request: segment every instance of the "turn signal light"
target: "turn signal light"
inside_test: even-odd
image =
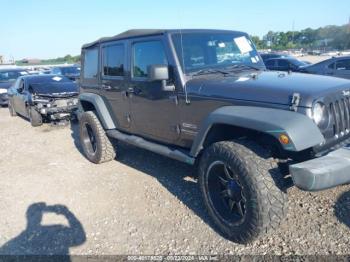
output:
[[[285,144],[283,145],[289,144],[290,141],[288,136],[284,134],[282,134],[279,136],[279,141],[283,144]]]

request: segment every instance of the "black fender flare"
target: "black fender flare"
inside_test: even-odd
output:
[[[103,99],[102,97],[96,94],[92,93],[83,93],[79,95],[78,115],[84,111],[84,110],[81,104],[81,101],[85,101],[90,103],[93,104],[99,119],[100,120],[102,125],[106,130],[111,129],[116,129],[116,126]]]
[[[217,109],[208,115],[201,125],[198,133],[195,138],[191,148],[190,155],[196,157],[203,148],[203,144],[209,131],[214,124],[226,124],[253,130],[268,134],[277,138],[278,140],[281,133],[287,135],[290,139],[290,143],[286,145],[281,144],[285,150],[297,152],[320,144],[325,141],[324,137],[317,126],[308,116],[295,112],[280,109],[243,106],[225,106]]]

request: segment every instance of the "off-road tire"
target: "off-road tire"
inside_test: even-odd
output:
[[[17,113],[14,109],[11,103],[11,102],[10,98],[8,102],[8,106],[9,112],[11,117],[13,117],[17,116]]]
[[[204,201],[206,207],[210,216],[221,233],[227,238],[235,242],[242,243],[249,243],[268,232],[271,229],[277,229],[287,212],[287,208],[288,201],[285,189],[282,175],[279,170],[276,161],[270,157],[269,152],[255,143],[250,141],[242,140],[234,140],[214,143],[205,150],[200,161],[199,172],[199,183]],[[214,208],[208,192],[208,168],[216,161],[221,161],[234,171],[240,184],[242,185],[242,192],[246,195],[245,209],[245,215],[242,219],[242,223],[237,225],[226,223]]]
[[[106,135],[104,130],[99,120],[94,111],[87,111],[82,114],[79,123],[79,128],[80,142],[84,153],[87,159],[92,162],[96,164],[107,162],[112,160],[116,158],[116,153],[114,147],[109,139]],[[92,145],[92,143],[88,133],[87,128],[91,128],[88,130],[92,131],[95,141],[95,150],[91,150],[89,143],[89,140]]]
[[[36,110],[32,107],[29,107],[28,110],[29,120],[32,126],[35,127],[41,126],[43,123],[42,115]]]

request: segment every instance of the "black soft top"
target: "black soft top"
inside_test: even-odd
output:
[[[89,43],[86,44],[82,46],[83,50],[85,48],[91,47],[99,43],[104,42],[115,40],[130,38],[135,37],[145,36],[152,35],[156,35],[163,34],[167,31],[166,30],[158,29],[132,29],[134,30],[129,30],[114,36],[110,37],[104,37],[97,40],[93,42]]]
[[[110,37],[104,37],[97,40],[93,42],[83,45],[82,48],[83,49],[91,47],[100,43],[116,40],[118,40],[136,37],[146,36],[159,35],[169,33],[177,33],[184,32],[182,33],[191,32],[215,32],[220,33],[229,32],[236,33],[245,34],[244,32],[228,30],[203,29],[132,29],[134,30],[129,30],[114,36]]]

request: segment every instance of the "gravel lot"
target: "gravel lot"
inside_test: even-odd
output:
[[[33,129],[28,122],[20,117],[10,118],[7,108],[0,108],[0,146],[1,150],[0,169],[1,178],[0,195],[0,254],[50,253],[73,254],[319,254],[350,254],[350,186],[342,186],[335,189],[317,193],[306,193],[293,188],[289,189],[290,203],[288,216],[279,230],[247,246],[235,244],[221,237],[212,227],[201,201],[196,181],[191,177],[192,169],[184,164],[126,145],[118,144],[118,160],[101,165],[95,165],[87,161],[80,152],[76,124],[64,127],[54,127],[47,125]]]

